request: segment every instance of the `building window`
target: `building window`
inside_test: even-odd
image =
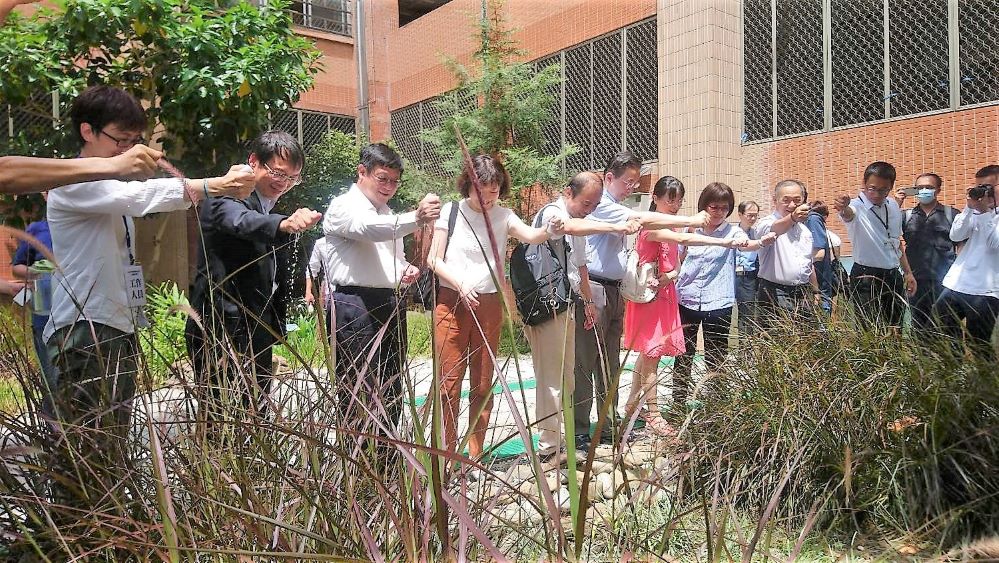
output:
[[[959,0],[959,44],[961,105],[967,105],[984,103],[999,100],[999,33],[996,20],[997,8],[996,0]]]
[[[399,27],[403,26],[417,19],[450,2],[450,0],[398,0],[399,20]]]
[[[777,95],[776,103],[777,119],[777,135],[781,136],[821,130],[823,126],[823,65],[822,0],[777,0],[776,69]]]

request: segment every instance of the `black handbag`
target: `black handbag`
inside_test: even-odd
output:
[[[425,267],[413,285],[414,299],[418,302],[428,311],[432,311],[436,301],[436,295],[439,289],[439,282],[437,277],[431,268]],[[455,228],[458,212],[459,202],[455,202],[452,206],[448,221],[448,229],[446,242],[442,260],[446,258],[447,247]]]
[[[567,310],[574,300],[568,277],[568,254],[569,250],[567,241],[563,242],[561,256],[556,251],[551,241],[540,244],[531,244],[519,243],[514,249],[510,259],[510,280],[518,310],[525,325],[534,326],[554,318],[558,314]],[[534,226],[538,228],[544,210],[544,206],[535,217]]]

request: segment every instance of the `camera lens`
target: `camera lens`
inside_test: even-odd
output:
[[[968,197],[974,199],[981,199],[984,197],[993,196],[994,187],[989,184],[981,184],[968,189]]]

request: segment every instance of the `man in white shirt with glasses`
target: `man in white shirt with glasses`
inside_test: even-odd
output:
[[[834,207],[846,225],[848,234],[853,245],[854,264],[850,274],[852,298],[860,320],[868,326],[901,326],[907,303],[907,297],[915,293],[917,284],[901,244],[904,216],[897,202],[888,196],[892,191],[896,177],[896,170],[890,163],[878,161],[871,164],[864,170],[862,190],[856,198],[843,195],[834,199]]]

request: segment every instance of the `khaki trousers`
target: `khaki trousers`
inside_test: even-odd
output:
[[[564,444],[564,427],[562,403],[563,393],[572,394],[574,387],[575,335],[574,306],[550,320],[534,326],[525,326],[525,333],[531,347],[536,383],[536,425],[540,432],[539,453],[546,454],[559,451]]]

